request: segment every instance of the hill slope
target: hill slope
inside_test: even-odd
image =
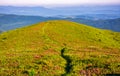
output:
[[[0,62],[1,68],[0,75],[11,75],[13,76],[20,75],[24,76],[29,75],[29,76],[33,75],[37,76],[42,75],[46,76],[49,75],[58,75],[56,76],[65,75],[77,75],[75,76],[82,75],[91,75],[96,74],[94,75],[105,74],[113,74],[120,73],[120,63],[119,57],[120,51],[120,33],[104,30],[97,29],[92,27],[81,24],[80,24],[73,22],[61,20],[55,20],[53,21],[48,21],[39,23],[29,26],[6,32],[0,34],[0,58],[1,64]]]

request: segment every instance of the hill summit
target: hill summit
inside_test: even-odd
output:
[[[0,65],[1,65],[3,70],[0,73],[0,75],[23,75],[21,76],[28,75],[37,75],[35,76],[44,75],[44,76],[51,75],[59,75],[57,76],[64,75],[86,75],[88,74],[93,75],[117,73],[120,73],[119,68],[120,70],[119,63],[120,61],[118,57],[120,53],[120,33],[118,32],[114,32],[107,30],[103,30],[91,27],[86,25],[68,21],[62,20],[55,20],[51,21],[48,21],[39,23],[29,26],[13,30],[0,34],[0,52],[1,56],[0,61],[1,61]],[[112,57],[114,57],[114,60],[112,60]]]

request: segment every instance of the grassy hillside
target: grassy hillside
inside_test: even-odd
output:
[[[70,76],[89,75],[87,76],[94,75],[99,75],[116,74],[120,74],[120,33],[106,30],[102,30],[81,24],[80,24],[73,22],[61,20],[56,20],[52,21],[48,21],[39,23],[29,26],[26,27],[13,30],[0,34],[0,75],[5,76],[55,76]]]

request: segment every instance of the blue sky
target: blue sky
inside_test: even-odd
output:
[[[97,4],[102,5],[111,5],[120,4],[120,0],[0,0],[0,5],[5,5],[20,6],[58,6],[67,5],[65,6],[69,5],[67,6],[76,5],[85,5],[89,4],[94,5],[99,5]]]

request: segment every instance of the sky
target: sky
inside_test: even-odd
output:
[[[88,5],[86,4],[95,5],[99,5],[97,4],[102,5],[113,5],[117,4],[118,5],[119,4],[120,6],[120,0],[0,0],[0,5],[5,5],[3,6],[7,5],[8,7],[8,5],[15,6],[47,6],[45,7],[49,6],[47,7],[52,6],[61,6],[65,5],[68,6],[66,5],[70,6],[73,5],[71,6],[78,5]]]

